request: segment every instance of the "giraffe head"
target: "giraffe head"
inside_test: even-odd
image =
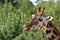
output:
[[[45,29],[45,28],[49,21],[51,21],[53,17],[44,15],[44,12],[45,8],[38,8],[37,13],[32,15],[32,20],[28,22],[25,24],[24,25],[24,30],[27,30],[25,31],[32,29]]]

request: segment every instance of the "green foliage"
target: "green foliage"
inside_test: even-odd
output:
[[[21,0],[22,2],[21,2],[21,6],[17,10],[16,7],[11,4],[10,2],[9,3],[6,1],[6,3],[3,5],[0,6],[0,38],[1,40],[11,40],[14,39],[17,36],[22,33],[22,30],[23,29],[22,26],[25,21],[24,21],[26,19],[28,20],[28,18],[26,18],[28,15],[26,15],[26,12],[27,14],[30,14],[31,12],[30,10],[32,10],[32,8],[33,6],[29,3],[30,2],[25,0],[25,1],[23,1]],[[19,1],[18,0],[16,0],[19,3]],[[30,4],[29,6],[28,4]],[[31,15],[29,15],[29,16],[31,16]],[[27,7],[29,7],[27,8]],[[28,9],[28,8],[30,8]],[[30,18],[32,18],[30,17]],[[28,3],[27,3],[28,2]],[[26,3],[26,4],[25,4]],[[24,4],[24,5],[23,4]],[[31,7],[30,7],[31,6]]]
[[[37,30],[39,31],[35,30],[31,30],[33,31],[25,32],[24,32],[14,39],[12,40],[46,40],[45,36],[46,36],[42,30]],[[43,36],[43,34],[44,34],[44,35]]]
[[[2,1],[2,0],[0,2],[1,7],[0,5],[0,40],[46,40],[48,39],[44,36],[46,36],[42,30],[32,30],[25,32],[27,31],[23,31],[23,24],[29,21],[30,19],[31,21],[31,15],[35,13],[36,13],[37,8],[40,7],[44,7],[47,9],[45,11],[46,15],[53,16],[54,18],[52,21],[55,26],[59,29],[60,29],[59,25],[60,27],[60,14],[59,16],[60,12],[59,9],[60,11],[60,2],[57,1],[56,3],[52,1],[44,2],[42,2],[38,3],[38,5],[34,7],[32,3],[28,0],[16,0],[14,1],[18,3],[17,4],[13,3],[14,0],[13,1],[11,0],[8,2],[8,0],[5,0],[5,2],[4,4]],[[3,3],[3,4],[2,6],[2,3]]]

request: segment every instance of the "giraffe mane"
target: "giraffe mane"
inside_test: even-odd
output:
[[[60,33],[57,29],[52,23],[50,20],[48,23],[50,26],[51,28],[52,26],[55,30],[55,32],[56,30],[58,34],[59,33],[60,35]]]

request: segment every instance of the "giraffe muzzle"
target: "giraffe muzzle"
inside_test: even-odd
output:
[[[31,27],[29,25],[25,24],[22,26],[24,27],[24,31],[26,31],[30,30]]]

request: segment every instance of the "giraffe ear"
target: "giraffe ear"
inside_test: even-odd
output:
[[[37,11],[37,15],[40,16],[41,14],[41,8],[39,7]]]
[[[34,13],[32,16],[32,20],[35,16],[35,15]]]
[[[47,19],[49,21],[50,21],[54,18],[52,16],[48,16]]]

